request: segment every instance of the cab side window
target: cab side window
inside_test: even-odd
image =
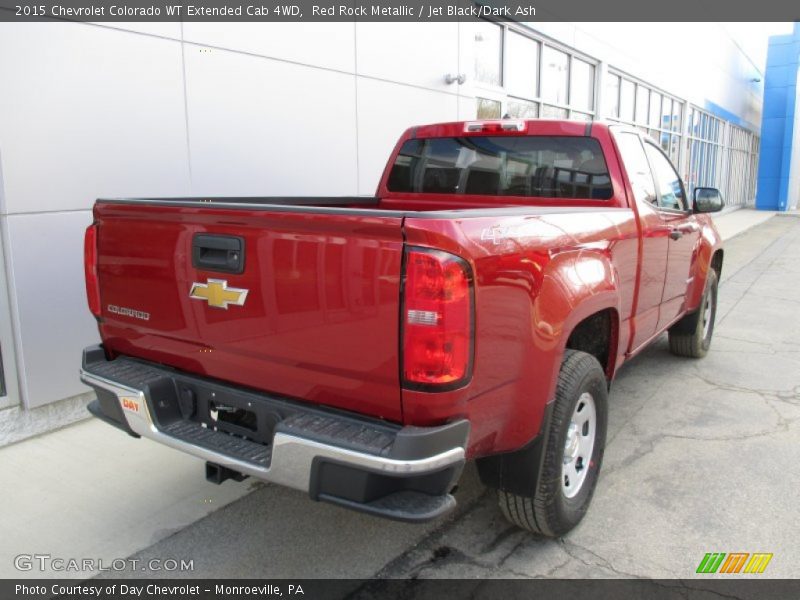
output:
[[[632,187],[635,198],[638,202],[647,203],[657,206],[657,197],[655,184],[645,151],[639,136],[633,133],[618,133],[615,137],[621,154],[626,171]]]
[[[659,198],[658,203],[659,207],[665,209],[685,211],[687,207],[686,199],[680,178],[673,166],[663,153],[652,144],[646,143],[645,145],[647,156],[655,174],[658,185]]]

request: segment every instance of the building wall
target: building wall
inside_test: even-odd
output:
[[[476,118],[478,97],[492,100],[501,111],[511,107],[506,80],[517,56],[507,46],[500,84],[488,84],[475,77],[477,24],[441,23],[243,24],[175,23],[104,25],[59,22],[43,24],[0,24],[0,218],[5,285],[0,296],[0,339],[9,391],[0,408],[18,402],[33,408],[87,391],[76,378],[81,348],[98,340],[94,322],[85,306],[81,239],[95,198],[187,195],[372,194],[395,140],[410,124]],[[596,24],[541,25],[535,39],[555,38],[555,45],[592,64],[594,94],[589,117],[598,114],[604,73],[613,67],[707,110],[706,101],[720,106],[743,123],[759,122],[759,103],[741,75],[748,72],[747,60],[734,44],[720,43],[709,61],[684,48],[677,56],[683,63],[665,62],[657,45],[643,58],[640,45],[657,33],[675,40],[675,30],[654,24],[631,32],[630,25],[619,25],[617,34]],[[445,82],[445,74],[466,75],[464,84]],[[675,73],[695,73],[692,85]]]
[[[771,210],[784,210],[797,208],[800,191],[800,113],[797,109],[797,99],[800,92],[800,24],[795,24],[793,35],[771,36],[768,51],[765,84],[764,113],[762,128],[762,157],[758,175],[759,189],[756,207]]]
[[[90,207],[97,196],[180,194],[190,190],[182,68],[182,46],[179,41],[83,24],[0,24],[0,78],[4,90],[0,97],[0,149],[3,165],[4,200],[0,215],[14,344],[2,339],[4,359],[14,347],[20,395],[26,406],[33,407],[87,391],[77,378],[81,347],[97,341],[96,324],[85,308],[83,285],[82,232],[91,221]]]

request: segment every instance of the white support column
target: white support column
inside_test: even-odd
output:
[[[605,83],[608,76],[608,66],[606,62],[599,62],[596,67],[595,76],[595,119],[602,119],[605,115],[605,96],[604,92],[605,88]]]
[[[685,100],[680,100],[681,104],[681,115],[678,134],[679,134],[679,140],[678,171],[682,178],[685,178],[687,171],[686,167],[687,165],[687,129],[689,114],[689,103]]]
[[[791,147],[790,152],[789,188],[787,195],[787,210],[796,210],[800,204],[800,88],[796,88],[795,112]],[[797,84],[800,85],[800,70],[798,70],[797,80]],[[798,25],[795,25],[795,31],[798,31]]]

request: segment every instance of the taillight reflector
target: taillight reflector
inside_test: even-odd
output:
[[[89,308],[93,315],[99,318],[101,314],[101,305],[99,285],[97,270],[97,224],[92,224],[86,229],[84,243],[84,260],[86,291]]]
[[[472,280],[470,266],[462,259],[446,252],[412,248],[407,251],[406,262],[403,314],[403,375],[405,387],[457,387],[465,383],[471,375],[473,344],[473,331]]]

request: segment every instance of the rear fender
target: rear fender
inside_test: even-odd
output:
[[[542,357],[550,360],[550,383],[547,396],[548,402],[553,399],[562,360],[570,335],[581,322],[599,312],[610,309],[614,314],[607,372],[609,380],[613,377],[619,340],[618,316],[620,312],[619,278],[609,255],[605,251],[584,248],[562,253],[554,257],[547,270],[541,292],[536,299],[534,309],[536,330],[552,336],[554,343],[552,350]]]
[[[540,373],[549,373],[547,389],[533,389],[528,397],[518,399],[520,403],[538,403],[542,415],[539,430],[528,432],[525,444],[512,451],[481,458],[477,463],[479,474],[484,485],[531,497],[538,484],[539,468],[529,469],[534,464],[540,467],[545,447],[558,377],[566,346],[571,334],[581,322],[599,312],[611,309],[614,314],[608,361],[607,377],[612,378],[618,341],[618,319],[620,299],[618,288],[618,276],[607,253],[599,249],[580,248],[554,254],[545,269],[540,291],[533,302],[532,311],[536,353],[534,358]],[[524,414],[522,405],[518,407],[514,414]]]

